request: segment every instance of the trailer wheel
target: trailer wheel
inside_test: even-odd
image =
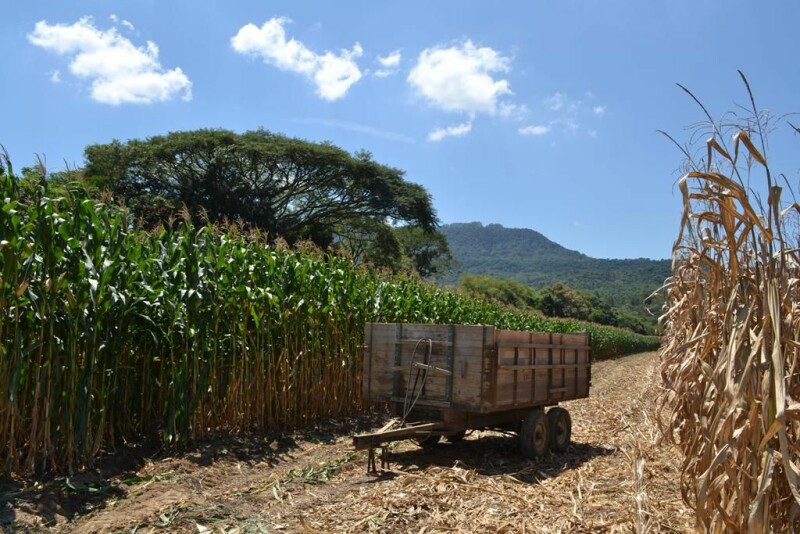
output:
[[[450,443],[456,443],[462,441],[466,434],[466,430],[462,430],[447,436],[445,436],[446,441]]]
[[[426,436],[421,438],[412,438],[411,440],[419,446],[423,448],[427,448],[432,447],[438,444],[441,438],[441,436],[437,434],[430,434]]]
[[[528,458],[535,458],[543,456],[546,454],[550,445],[550,429],[547,417],[543,411],[538,409],[530,412],[528,414],[522,422],[520,433],[521,450],[523,455]]]
[[[566,409],[557,406],[548,410],[547,415],[551,437],[550,440],[550,447],[553,452],[565,452],[570,444],[571,434],[571,417]]]

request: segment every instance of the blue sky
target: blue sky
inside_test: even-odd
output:
[[[685,127],[703,117],[675,81],[690,87],[716,116],[747,100],[736,69],[746,72],[761,107],[783,113],[797,110],[800,2],[626,1],[417,2],[135,1],[6,2],[0,24],[0,46],[4,53],[0,139],[17,167],[31,164],[40,153],[51,169],[82,165],[85,145],[200,128],[225,128],[240,132],[260,127],[313,141],[328,140],[350,151],[369,149],[377,161],[406,170],[407,178],[429,189],[442,222],[480,222],[535,229],[558,243],[595,257],[669,257],[680,219],[680,200],[675,187],[681,155],[656,129],[665,129],[684,141],[690,137]],[[797,151],[796,141],[782,128],[771,148],[776,152]],[[779,168],[795,184],[798,169]]]

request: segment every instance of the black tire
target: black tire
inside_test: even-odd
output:
[[[549,423],[550,437],[550,447],[553,452],[565,452],[569,446],[571,438],[571,417],[566,409],[559,407],[554,407],[547,411],[547,418]]]
[[[450,443],[457,443],[463,440],[466,434],[466,430],[462,430],[447,436],[445,436],[446,441]]]
[[[525,418],[522,423],[520,434],[521,453],[528,458],[536,458],[544,456],[547,452],[550,446],[550,429],[547,417],[543,410],[532,410]]]
[[[438,444],[441,438],[441,436],[437,434],[430,434],[426,436],[419,438],[412,438],[412,441],[422,448],[427,448],[432,447]]]

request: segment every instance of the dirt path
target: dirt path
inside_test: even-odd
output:
[[[310,434],[271,440],[218,443],[184,457],[154,461],[104,487],[110,490],[103,499],[88,499],[75,517],[63,506],[50,506],[42,498],[12,501],[13,509],[4,511],[4,522],[13,530],[79,532],[311,532],[689,532],[693,516],[680,501],[677,451],[657,443],[658,433],[653,420],[658,383],[656,354],[646,353],[593,364],[592,398],[565,403],[573,418],[573,444],[567,453],[536,460],[521,459],[515,437],[489,432],[471,435],[457,445],[444,443],[426,451],[404,441],[393,449],[391,471],[379,477],[366,474],[366,454],[353,452],[348,435]]]

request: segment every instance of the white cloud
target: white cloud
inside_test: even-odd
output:
[[[566,96],[559,92],[557,92],[551,96],[544,99],[544,103],[550,110],[554,111],[558,111],[565,107],[566,100]]]
[[[51,74],[50,78],[51,82],[57,84],[61,82],[61,75],[59,70],[54,70]]]
[[[126,20],[122,20],[121,23],[121,24],[129,29],[129,30],[134,31],[135,31],[135,27],[134,26],[130,21]]]
[[[91,97],[98,102],[113,105],[128,103],[145,104],[169,100],[180,94],[184,100],[191,100],[191,82],[180,68],[164,70],[158,60],[158,46],[150,40],[145,47],[137,47],[114,29],[103,31],[95,27],[92,18],[86,17],[71,25],[59,24],[51,25],[44,21],[37,22],[32,33],[27,35],[29,42],[44,49],[70,58],[69,71],[79,78],[91,80]]]
[[[377,56],[377,62],[383,67],[375,72],[375,76],[382,78],[387,77],[397,72],[397,68],[402,58],[400,50],[396,50],[385,56]]]
[[[532,125],[524,127],[518,129],[518,134],[526,136],[541,136],[547,134],[550,130],[550,126],[542,125]]]
[[[453,126],[435,129],[428,134],[428,140],[434,142],[440,141],[446,137],[462,137],[471,131],[472,127],[471,121],[467,121],[467,122]]]
[[[587,131],[587,132],[590,137],[595,138],[597,137],[597,131],[591,129]]]
[[[606,108],[605,106],[596,106],[592,108],[592,111],[596,116],[601,117],[605,114]]]
[[[384,68],[388,68],[397,67],[401,60],[401,50],[395,50],[387,56],[378,56],[378,61]]]
[[[321,98],[331,101],[344,97],[352,85],[363,76],[354,59],[364,54],[360,44],[356,43],[351,50],[342,50],[338,56],[328,51],[321,55],[314,52],[295,39],[287,39],[284,25],[290,23],[288,18],[272,18],[259,28],[253,24],[248,24],[240,28],[236,35],[231,38],[231,46],[238,53],[262,58],[267,63],[284,70],[302,74],[314,82],[317,88],[316,92]]]
[[[435,105],[446,111],[466,113],[473,115],[479,113],[495,114],[498,109],[498,100],[502,95],[511,94],[508,81],[504,79],[495,80],[491,74],[510,71],[510,60],[489,47],[476,48],[470,40],[448,48],[436,47],[423,50],[406,80],[423,96]]]
[[[119,22],[119,18],[115,14],[111,14],[110,16],[109,14],[109,18],[113,23],[117,23]]]

